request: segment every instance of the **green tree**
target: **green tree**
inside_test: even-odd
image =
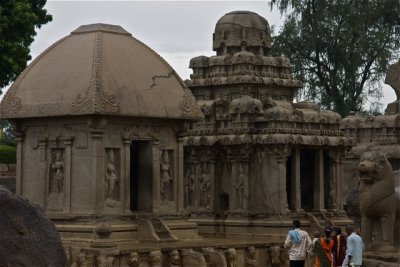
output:
[[[7,86],[10,82],[15,80],[20,73],[26,68],[27,62],[31,59],[30,52],[30,46],[33,41],[36,34],[36,29],[49,22],[52,20],[52,16],[48,14],[46,9],[43,8],[46,3],[46,0],[1,0],[0,3],[0,88]]]
[[[361,111],[367,100],[376,112],[376,105],[382,95],[381,81],[390,61],[399,56],[400,40],[400,0],[273,0],[269,2],[271,8],[277,7],[281,13],[287,15],[283,26],[278,35],[274,37],[274,48],[276,55],[284,55],[291,59],[296,77],[301,80],[305,81],[305,86],[301,96],[319,102],[323,108],[334,110],[345,117],[350,111]]]

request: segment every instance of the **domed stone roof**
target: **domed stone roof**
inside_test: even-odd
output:
[[[120,26],[101,24],[83,25],[51,46],[29,65],[9,89],[1,104],[1,118],[14,118],[83,115],[98,114],[143,117],[183,119],[196,119],[202,117],[201,111],[189,89],[185,85],[172,67],[150,48],[133,37]]]
[[[219,52],[221,54],[229,53],[230,47],[239,48],[239,50],[233,48],[233,51],[240,51],[240,47],[251,47],[259,49],[260,47],[265,48],[271,48],[271,34],[269,25],[266,19],[253,12],[247,11],[234,11],[227,14],[220,18],[216,25],[213,40],[213,50]]]

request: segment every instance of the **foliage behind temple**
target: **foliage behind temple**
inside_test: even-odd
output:
[[[377,102],[382,95],[382,90],[380,83],[390,61],[399,56],[400,40],[400,1],[396,0],[375,1],[361,0],[326,1],[320,0],[271,0],[269,6],[278,8],[282,14],[288,14],[283,27],[280,32],[274,39],[274,50],[276,54],[288,56],[294,65],[294,69],[298,79],[305,81],[306,85],[302,97],[319,101],[323,108],[331,109],[345,116],[351,111],[362,111],[367,101],[371,102],[371,108],[380,107]]]

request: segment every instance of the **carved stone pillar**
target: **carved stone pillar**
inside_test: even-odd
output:
[[[120,182],[122,186],[120,188],[122,204],[121,207],[124,213],[131,213],[130,206],[130,181],[130,148],[131,142],[132,142],[130,138],[124,138],[123,143],[124,148],[123,151],[123,160],[121,160],[123,171],[121,176],[121,180]]]
[[[72,162],[72,138],[71,138],[64,141],[65,151],[65,156],[64,177],[65,181],[64,188],[64,203],[63,212],[66,213],[70,213],[71,211],[71,182]]]
[[[48,174],[47,176],[48,171],[47,168],[48,164],[47,159],[47,140],[48,139],[44,138],[39,140],[39,162],[38,166],[40,169],[40,173],[42,176],[43,182],[42,180],[43,188],[43,206],[45,206],[47,202],[48,190],[48,186],[49,182],[47,181],[48,179]]]
[[[302,211],[301,194],[301,186],[300,159],[300,150],[299,148],[294,148],[296,149],[293,149],[292,159],[292,163],[291,184],[291,199],[292,203],[291,204],[290,202],[292,210],[297,212]]]
[[[155,140],[153,142],[152,152],[153,158],[153,212],[158,212],[160,209],[160,193],[161,195],[160,188],[160,157],[161,153],[159,145],[159,141]]]
[[[339,198],[338,191],[338,174],[340,173],[338,167],[338,155],[337,151],[333,150],[334,151],[330,150],[329,153],[330,160],[329,181],[329,190],[328,207],[326,207],[330,210],[337,210],[337,201]]]
[[[18,195],[22,195],[22,182],[23,178],[22,161],[24,139],[22,133],[18,133],[17,131],[16,136],[16,138],[15,139],[17,144],[16,163],[16,194]]]
[[[286,182],[286,164],[287,158],[290,154],[290,149],[286,146],[279,146],[274,149],[274,153],[277,161],[278,167],[278,198],[280,202],[280,214],[285,215],[289,212],[287,199]]]
[[[215,162],[216,161],[212,160],[210,162],[210,176],[211,182],[210,180],[211,185],[210,196],[210,210],[214,210],[215,205],[216,184],[215,173]]]
[[[104,151],[103,135],[104,135],[103,131],[98,130],[96,131],[91,131],[90,134],[92,146],[92,155],[91,153],[92,161],[92,171],[93,187],[92,191],[93,197],[93,209],[98,212],[102,210],[104,206],[104,174],[105,176],[104,169],[105,162],[104,159]]]
[[[324,158],[323,151],[324,150],[320,149],[316,151],[315,156],[315,171],[314,192],[314,201],[313,210],[316,211],[324,211]]]
[[[183,143],[184,139],[179,137],[178,141],[178,145],[177,160],[178,158],[177,165],[177,177],[175,177],[176,181],[175,186],[175,192],[177,192],[177,197],[174,199],[177,199],[177,207],[179,212],[182,212],[184,209],[184,154]]]
[[[237,200],[235,197],[235,180],[237,179],[238,175],[238,161],[235,159],[231,159],[230,162],[232,167],[231,168],[231,176],[230,174],[231,179],[230,183],[229,202],[229,210],[232,211],[236,210],[236,206]]]
[[[195,185],[195,195],[194,206],[194,210],[198,210],[198,209],[200,206],[200,192],[199,188],[200,188],[199,178],[201,174],[200,162],[199,161],[195,161],[195,178],[196,176]]]

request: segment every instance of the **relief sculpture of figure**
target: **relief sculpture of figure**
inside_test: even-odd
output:
[[[52,188],[52,192],[55,193],[59,194],[63,192],[64,174],[64,162],[62,153],[59,149],[58,151],[57,149],[54,162],[51,165],[54,174],[53,179]]]
[[[106,177],[106,199],[113,199],[113,194],[115,186],[118,180],[116,173],[115,162],[114,157],[114,153],[112,149],[109,149],[107,154],[108,158],[107,157]]]
[[[237,204],[236,208],[238,209],[242,209],[243,207],[244,189],[244,183],[247,179],[247,175],[242,166],[240,166],[239,169],[239,174],[237,183],[235,184],[236,198]]]
[[[186,181],[184,185],[185,191],[185,203],[186,207],[191,206],[193,205],[193,201],[195,182],[195,173],[192,173],[192,170],[189,168],[186,175]]]
[[[171,175],[171,168],[168,153],[168,152],[169,151],[163,150],[161,155],[160,170],[160,179],[161,187],[160,185],[161,200],[164,201],[170,200],[171,190],[171,183],[173,179]]]
[[[200,206],[203,208],[208,208],[210,205],[210,191],[211,187],[210,174],[209,174],[204,171],[203,171],[200,178]]]

